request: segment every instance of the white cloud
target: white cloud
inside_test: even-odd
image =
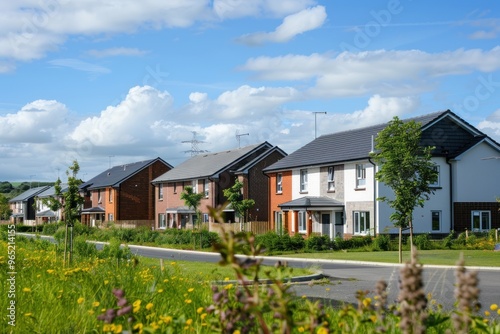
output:
[[[500,142],[500,109],[498,109],[490,115],[484,120],[479,123],[477,127],[482,131],[486,133],[492,137],[492,138],[498,142]]]
[[[100,58],[104,57],[125,56],[140,56],[144,55],[148,52],[146,51],[135,48],[116,47],[118,48],[110,48],[102,50],[89,50],[87,53],[92,56]]]
[[[65,105],[53,100],[37,100],[27,104],[16,113],[0,116],[0,139],[13,143],[44,143],[52,141],[53,138],[59,135],[57,129],[64,123],[67,110]]]
[[[437,78],[447,76],[470,73],[474,71],[489,72],[500,69],[500,47],[498,46],[486,51],[478,49],[459,49],[451,52],[429,53],[417,50],[397,51],[391,51],[381,50],[356,53],[344,52],[337,55],[324,54],[298,55],[288,55],[277,57],[260,57],[249,59],[241,69],[255,72],[258,79],[269,80],[303,80],[316,79],[315,86],[310,89],[309,94],[315,97],[325,97],[356,96],[369,94],[400,95],[407,95],[429,90],[434,87]]]
[[[278,1],[258,0],[254,0],[250,1],[246,0],[213,0],[213,10],[216,16],[221,19],[232,19],[249,16],[259,16],[282,17],[302,10],[315,4],[315,1],[311,0],[282,0]]]
[[[237,18],[247,16],[263,16],[282,17],[301,10],[315,4],[313,0],[284,0],[279,2],[262,0],[251,1],[241,0],[216,0],[212,2],[204,0],[175,0],[163,1],[147,0],[143,1],[127,0],[114,0],[46,1],[20,0],[3,5],[0,15],[0,60],[25,61],[42,58],[49,52],[57,50],[70,36],[99,36],[135,32],[142,29],[186,28],[197,22],[210,22],[216,20]],[[130,55],[131,50],[121,49],[107,51]],[[13,70],[12,66],[0,66],[2,72]]]
[[[237,40],[240,42],[251,45],[259,45],[267,42],[282,43],[286,42],[292,39],[296,36],[305,32],[316,29],[322,26],[327,17],[325,7],[321,6],[316,6],[316,7],[305,9],[297,13],[285,17],[281,25],[276,28],[275,31],[267,33],[265,32],[254,33],[242,36]]]
[[[166,92],[161,92],[149,86],[141,87],[137,86],[130,89],[125,99],[116,106],[110,106],[101,112],[99,116],[90,117],[81,122],[68,137],[74,143],[81,143],[87,141],[95,146],[108,147],[124,147],[135,144],[150,145],[153,144],[148,142],[152,137],[151,127],[158,121],[167,118],[169,109],[172,104],[172,97]]]

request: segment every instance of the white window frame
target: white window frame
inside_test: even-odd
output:
[[[282,192],[282,173],[277,173],[276,178],[276,193],[281,194]]]
[[[205,198],[208,198],[209,196],[209,184],[210,184],[208,179],[204,179],[204,194]]]
[[[165,229],[166,227],[166,217],[165,213],[159,213],[158,216],[158,227],[161,229]]]
[[[330,191],[334,191],[335,189],[335,171],[333,166],[329,166],[331,167],[328,167],[327,186],[327,190]]]
[[[275,232],[281,235],[285,229],[284,230],[283,221],[282,211],[274,211],[274,218],[275,228]]]
[[[487,210],[472,210],[471,213],[471,231],[475,232],[479,232],[488,231],[491,229],[491,211]],[[475,216],[479,217],[478,228],[475,228],[474,219]],[[484,219],[486,214],[487,220],[487,226],[484,226],[483,217]]]
[[[205,213],[203,213],[202,220],[203,223],[205,223],[209,222],[209,214]]]
[[[97,200],[100,205],[102,202],[102,196],[101,189],[98,189],[97,192]]]
[[[108,213],[108,221],[114,221],[114,217],[113,213]]]
[[[307,212],[305,211],[299,211],[298,214],[298,232],[302,234],[306,234],[307,232]]]
[[[370,215],[369,211],[353,211],[353,220],[354,234],[357,235],[369,235],[370,233]]]
[[[159,185],[159,200],[163,200],[164,193],[163,190],[163,185],[161,182]]]
[[[194,194],[197,194],[198,192],[198,180],[192,180],[191,185],[192,189]]]
[[[441,231],[442,213],[441,211],[436,210],[432,210],[431,213],[431,231],[436,232],[437,232]],[[438,219],[437,224],[438,222],[438,227],[436,230],[434,227],[434,219],[436,218]]]
[[[366,186],[366,168],[365,164],[356,164],[356,188],[365,188]]]
[[[302,192],[303,193],[308,191],[308,174],[307,169],[301,169],[300,172],[300,192]]]
[[[109,188],[109,190],[108,199],[109,203],[113,203],[113,188]]]
[[[429,184],[429,187],[440,187],[440,167],[439,165],[435,165],[434,168],[436,170],[437,174],[437,178],[436,182],[432,183]]]

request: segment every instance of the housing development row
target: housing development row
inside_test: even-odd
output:
[[[227,203],[222,191],[232,186],[237,180],[243,184],[242,197],[253,199],[256,203],[247,215],[251,221],[268,222],[267,229],[285,233],[309,235],[313,234],[347,238],[358,235],[376,235],[380,233],[398,233],[389,218],[393,210],[385,203],[378,201],[379,196],[392,196],[392,190],[374,178],[379,167],[370,158],[376,136],[387,124],[372,126],[320,136],[288,155],[281,149],[266,142],[220,152],[199,154],[174,167],[162,159],[158,158],[108,168],[79,187],[85,200],[81,213],[81,222],[90,225],[99,225],[109,221],[151,226],[156,229],[191,228],[197,217],[196,212],[181,200],[181,194],[186,186],[191,186],[195,192],[203,194],[200,206],[202,222],[215,229],[217,224],[209,214],[209,207],[224,207],[227,224],[237,222],[239,218]],[[412,118],[421,125],[422,134],[421,145],[435,147],[432,156],[439,178],[432,186],[434,192],[422,208],[416,208],[413,214],[414,232],[441,235],[467,230],[480,232],[500,228],[500,204],[497,200],[500,195],[500,144],[448,110]],[[54,195],[54,187],[32,188],[11,200],[12,220],[29,224],[49,222],[63,218],[59,212],[53,212],[43,205],[41,198]]]

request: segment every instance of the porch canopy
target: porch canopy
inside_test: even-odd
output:
[[[178,207],[167,208],[166,210],[166,213],[177,214],[194,214],[195,212],[195,211],[187,206],[180,206]]]
[[[56,215],[55,215],[54,211],[50,210],[43,210],[45,211],[38,212],[36,213],[36,217],[42,217],[55,218]]]
[[[105,213],[105,209],[101,207],[94,207],[90,208],[82,209],[81,212],[82,216],[84,214],[99,214],[99,213],[103,214]]]
[[[307,210],[314,209],[340,207],[338,208],[344,207],[344,203],[325,196],[306,196],[287,202],[278,205],[283,211],[296,210],[302,209]]]

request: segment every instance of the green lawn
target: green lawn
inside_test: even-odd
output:
[[[455,265],[459,258],[461,253],[463,254],[466,266],[500,267],[500,252],[485,250],[423,250],[418,252],[419,261],[425,265]],[[336,251],[334,252],[308,253],[281,255],[280,256],[300,258],[325,259],[338,260],[365,261],[371,262],[394,263],[398,263],[398,251],[374,252],[350,252]],[[410,251],[403,251],[403,262],[410,260]]]

